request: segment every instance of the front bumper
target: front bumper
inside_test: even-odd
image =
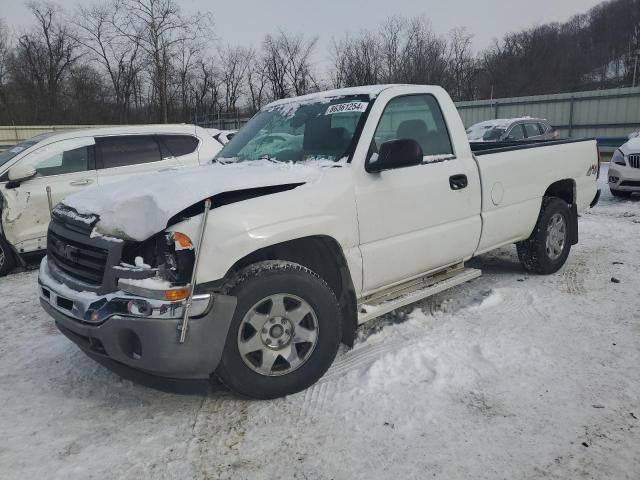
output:
[[[208,380],[220,361],[229,328],[236,306],[235,297],[211,293],[208,307],[201,316],[191,317],[185,343],[179,343],[182,305],[171,304],[164,312],[173,312],[173,318],[156,318],[135,316],[118,313],[102,318],[96,323],[86,322],[86,313],[94,306],[99,305],[102,312],[114,311],[124,301],[148,300],[121,292],[116,292],[107,296],[101,296],[74,291],[48,275],[46,257],[41,266],[39,278],[41,303],[46,312],[53,317],[58,328],[92,358],[122,374],[116,367],[120,366],[156,377],[175,380]]]
[[[609,187],[615,190],[622,191],[635,192],[640,191],[640,169],[627,166],[618,165],[611,164],[608,173],[608,181]]]

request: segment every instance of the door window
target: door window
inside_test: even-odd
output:
[[[525,137],[523,128],[522,124],[518,124],[513,127],[512,128],[509,133],[507,139],[510,140],[521,140]]]
[[[127,166],[147,163],[156,162],[161,160],[160,148],[154,137],[150,136],[138,135],[140,136],[119,136],[99,138],[96,140],[100,153],[102,168],[110,168]]]
[[[398,139],[413,139],[419,143],[425,156],[453,154],[450,138],[442,113],[436,99],[431,95],[409,95],[395,98],[388,103],[378,124],[374,138],[374,151],[378,150],[381,144],[387,141]]]
[[[56,142],[42,147],[36,150],[31,154],[25,157],[21,162],[25,162],[25,165],[32,165],[35,170],[38,177],[42,177],[80,172],[94,169],[94,142],[93,138],[87,137]]]
[[[188,135],[159,135],[157,138],[159,139],[162,147],[162,158],[177,157],[190,154],[196,151],[200,141],[195,137]]]
[[[527,138],[528,137],[529,138],[533,137],[540,136],[542,133],[539,128],[539,124],[535,123],[526,123],[524,126]]]

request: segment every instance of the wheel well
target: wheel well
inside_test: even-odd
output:
[[[353,346],[357,324],[357,311],[355,290],[351,278],[348,266],[341,247],[333,237],[319,235],[301,238],[267,246],[248,255],[237,261],[227,273],[226,278],[232,277],[234,273],[253,263],[268,260],[285,260],[300,264],[310,269],[319,275],[329,286],[334,292],[337,298],[342,312],[343,322],[342,342],[349,346]]]
[[[548,187],[543,196],[551,197],[555,197],[563,199],[568,205],[573,205],[575,202],[575,190],[576,188],[574,179],[564,179],[555,182]]]
[[[553,183],[547,189],[544,194],[544,197],[555,197],[564,200],[568,205],[571,212],[571,219],[569,227],[569,240],[572,245],[578,244],[578,217],[576,201],[576,182],[572,179],[564,179]]]

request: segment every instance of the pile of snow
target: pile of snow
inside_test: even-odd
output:
[[[216,164],[185,169],[177,172],[173,171],[162,172],[136,177],[120,182],[82,191],[66,198],[64,204],[72,208],[82,215],[99,215],[99,220],[95,227],[96,233],[119,238],[142,241],[163,230],[171,218],[183,210],[207,198],[220,193],[248,188],[266,187],[291,183],[305,183],[317,180],[322,174],[322,169],[307,165],[276,163],[265,160],[242,162],[222,165]]]

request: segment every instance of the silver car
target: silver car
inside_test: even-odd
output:
[[[547,120],[528,117],[521,118],[495,119],[482,122],[473,125],[466,130],[467,136],[470,142],[510,142],[540,140],[553,140],[558,138],[558,132],[551,126]]]

